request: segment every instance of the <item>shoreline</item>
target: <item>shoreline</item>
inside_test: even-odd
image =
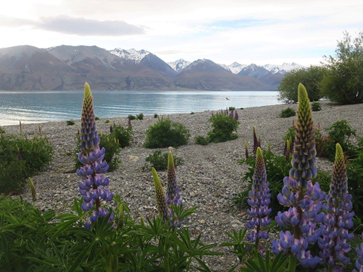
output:
[[[267,141],[271,141],[272,152],[281,154],[284,146],[282,138],[291,124],[294,117],[286,118],[278,118],[279,113],[288,107],[297,108],[297,104],[282,104],[278,105],[246,108],[238,111],[240,124],[237,133],[239,137],[235,140],[222,143],[212,143],[206,146],[202,146],[194,144],[194,137],[198,135],[206,136],[208,129],[208,120],[213,111],[196,112],[195,114],[180,114],[160,115],[169,118],[173,121],[182,123],[189,129],[191,136],[188,144],[173,150],[174,155],[184,159],[184,164],[177,167],[176,171],[181,198],[187,207],[199,206],[197,212],[191,216],[185,225],[189,227],[193,235],[201,234],[203,242],[210,243],[219,243],[227,240],[225,233],[227,231],[244,229],[248,218],[244,213],[233,206],[232,198],[242,191],[247,185],[242,180],[242,176],[247,169],[247,165],[238,165],[238,160],[244,158],[244,140],[247,140],[250,154],[253,146],[252,127],[256,127],[256,133],[261,135],[262,148],[267,148]],[[73,153],[76,144],[75,137],[81,121],[77,119],[74,126],[67,126],[65,121],[42,123],[42,131],[46,134],[54,149],[54,158],[47,170],[33,177],[37,193],[37,200],[35,204],[42,210],[54,209],[59,212],[68,211],[73,202],[74,197],[79,197],[78,186],[80,179],[74,172]],[[145,116],[143,120],[132,120],[133,136],[130,147],[122,148],[120,155],[121,163],[118,169],[107,174],[110,178],[109,190],[118,195],[129,205],[133,218],[148,217],[156,215],[155,198],[151,171],[142,171],[142,167],[145,163],[145,158],[156,150],[167,152],[168,148],[158,149],[147,149],[141,146],[145,139],[144,131],[158,120],[152,116]],[[312,113],[315,127],[321,123],[323,136],[327,134],[324,129],[337,121],[344,119],[348,121],[352,128],[357,130],[357,135],[363,135],[363,104],[341,106],[322,102],[322,111]],[[224,256],[211,257],[208,261],[214,271],[226,271],[236,263],[236,258],[226,253]],[[38,132],[38,124],[23,124],[23,132],[31,137]],[[332,172],[332,162],[317,158],[317,165],[319,169]],[[96,122],[97,130],[103,133],[107,133],[110,125],[102,118]],[[110,122],[127,126],[127,117],[109,118]],[[18,134],[18,125],[4,126],[7,133]],[[22,197],[31,202],[30,191],[27,187]],[[166,176],[165,171],[159,171],[160,180],[165,184]],[[218,248],[217,249],[226,252],[226,249]]]

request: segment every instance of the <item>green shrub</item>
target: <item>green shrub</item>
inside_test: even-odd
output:
[[[236,108],[232,106],[230,106],[228,110],[230,111],[234,111]]]
[[[287,118],[292,117],[296,115],[295,110],[289,107],[290,108],[287,108],[281,111],[280,115],[278,115],[282,118]]]
[[[0,134],[4,134],[5,132],[4,127],[3,129],[0,125]]]
[[[154,115],[154,118],[158,118],[158,114],[156,112]]]
[[[269,187],[271,195],[271,203],[269,206],[272,210],[271,217],[277,214],[277,212],[282,210],[282,207],[277,199],[277,195],[281,192],[283,185],[283,181],[284,177],[288,176],[291,168],[291,160],[286,161],[286,157],[281,155],[277,155],[271,152],[263,151],[264,160],[266,168],[267,180],[269,183]],[[248,182],[247,188],[236,197],[232,201],[240,208],[249,208],[247,201],[248,197],[249,198],[248,194],[251,189],[253,179],[253,175],[255,170],[255,158],[251,156],[247,159],[242,159],[239,163],[241,164],[246,163],[249,167],[242,178],[244,181]],[[331,180],[331,176],[326,172],[319,170],[317,177],[313,180],[320,183],[322,189],[327,190],[324,192],[328,192]]]
[[[211,122],[212,129],[208,134],[209,141],[212,142],[218,143],[219,142],[223,142],[235,139],[239,136],[233,132],[236,132],[239,124],[239,121],[236,120],[228,115],[222,114],[223,113],[218,113],[216,114],[211,116],[209,120],[210,124]]]
[[[322,107],[321,109],[321,104],[318,102],[315,102],[311,103],[312,112],[313,111],[321,111]]]
[[[334,123],[326,129],[328,133],[328,137],[323,143],[324,156],[333,161],[335,157],[335,147],[338,142],[341,145],[344,152],[348,157],[354,157],[357,147],[350,143],[350,138],[353,136],[357,136],[355,130],[351,128],[346,120],[341,120]]]
[[[161,151],[155,151],[154,153],[149,155],[145,160],[149,163],[149,165],[145,164],[146,165],[142,168],[145,170],[146,169],[151,169],[151,167],[155,168],[155,170],[159,171],[163,171],[167,169],[168,157],[168,153],[161,153]],[[178,157],[174,156],[173,155],[174,161],[175,168],[176,166],[184,164],[184,160]]]
[[[68,120],[67,122],[66,120],[67,126],[75,125],[74,124],[76,123],[72,120]]]
[[[193,115],[196,113],[192,112],[189,114]]]
[[[209,141],[208,137],[204,137],[199,135],[195,137],[195,143],[199,145],[208,145]]]
[[[135,120],[136,118],[136,116],[132,115],[128,115],[128,119],[131,120]]]
[[[146,140],[144,144],[145,148],[163,148],[172,146],[176,147],[187,144],[190,136],[189,131],[185,127],[185,126],[181,124],[176,122],[172,122],[172,121],[168,119],[163,119],[165,120],[160,120],[154,125],[149,126],[149,127],[145,133],[146,137]]]
[[[115,138],[118,142],[121,148],[123,148],[127,146],[130,146],[130,142],[132,137],[132,131],[131,127],[125,128],[120,125],[114,125],[112,134],[113,134]]]
[[[144,116],[144,115],[145,114],[141,113],[137,115],[136,114],[136,118],[139,120],[143,120]]]
[[[95,117],[95,120],[100,120],[100,118],[99,117]]]
[[[3,134],[0,138],[0,170],[0,193],[20,193],[25,183],[25,179],[32,176],[45,168],[51,162],[53,155],[53,149],[48,140],[45,138],[40,137],[36,135],[32,139],[28,139],[23,136],[17,136],[11,135],[5,136]]]
[[[101,134],[98,135],[101,141],[100,142],[100,148],[104,147],[106,151],[105,154],[104,160],[106,160],[109,166],[109,171],[113,171],[117,169],[118,168],[120,164],[120,160],[118,156],[120,152],[120,145],[117,139],[113,133],[105,135]],[[84,165],[78,160],[78,155],[80,151],[80,140],[78,136],[77,139],[77,145],[74,151],[74,156],[75,168],[77,169],[79,168]]]
[[[110,123],[110,120],[106,120],[105,123],[108,123],[106,124]]]

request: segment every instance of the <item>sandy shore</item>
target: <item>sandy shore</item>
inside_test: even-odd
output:
[[[181,197],[187,206],[199,206],[198,211],[185,223],[191,230],[193,234],[202,233],[203,241],[207,243],[218,243],[227,240],[224,231],[243,228],[247,219],[233,206],[232,199],[247,186],[241,180],[246,167],[238,164],[238,160],[244,157],[244,140],[248,141],[250,152],[253,144],[252,137],[252,127],[256,126],[256,132],[261,135],[262,147],[266,147],[269,140],[274,152],[281,153],[283,148],[282,137],[291,125],[293,118],[279,118],[278,116],[282,109],[289,107],[296,109],[298,105],[278,105],[243,109],[238,111],[241,123],[238,130],[238,139],[228,142],[202,146],[194,144],[194,136],[199,135],[206,135],[209,128],[208,120],[213,112],[209,111],[193,114],[177,114],[169,116],[172,121],[182,122],[190,131],[191,137],[189,144],[178,148],[174,151],[175,155],[184,159],[184,164],[178,167],[177,172],[178,182],[181,188]],[[42,124],[42,129],[47,135],[54,147],[55,155],[54,159],[47,171],[33,177],[36,186],[38,197],[36,205],[43,210],[54,209],[61,211],[68,210],[74,197],[79,197],[77,186],[80,179],[76,174],[71,172],[74,168],[73,156],[68,155],[74,151],[75,143],[75,136],[80,125],[80,120],[73,126],[67,126],[65,122],[55,122]],[[144,133],[148,126],[157,122],[152,116],[145,116],[144,120],[136,120],[132,122],[134,135],[131,146],[121,150],[121,166],[116,171],[109,173],[110,181],[109,187],[112,192],[121,195],[122,199],[127,202],[134,217],[151,216],[156,213],[151,172],[141,170],[145,162],[145,158],[155,151],[141,147],[145,139]],[[322,111],[313,113],[313,117],[316,127],[319,122],[325,135],[324,128],[339,120],[346,119],[358,135],[363,135],[363,104],[346,106],[335,106],[328,103],[322,103]],[[227,271],[236,261],[235,257],[228,255],[211,258],[208,262],[213,271]],[[110,125],[105,123],[105,118],[97,121],[97,130],[107,134]],[[26,134],[31,135],[38,132],[38,124],[24,125],[23,130]],[[318,168],[331,171],[332,164],[324,160],[318,160]],[[127,125],[127,118],[109,119],[117,124]],[[18,126],[4,127],[8,133],[18,133]],[[28,188],[22,196],[26,199],[31,199]],[[165,173],[160,172],[161,179],[165,181]]]

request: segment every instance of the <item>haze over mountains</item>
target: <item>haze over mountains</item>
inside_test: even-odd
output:
[[[85,81],[89,82],[94,90],[171,90],[180,89],[250,91],[276,90],[281,80],[285,74],[293,69],[298,69],[303,67],[295,63],[285,63],[281,65],[275,65],[267,64],[262,66],[242,64],[235,62],[229,65],[219,64],[207,59],[201,59],[191,62],[181,59],[173,62],[167,63],[154,54],[145,50],[139,50],[132,49],[128,50],[117,48],[109,51],[95,46],[68,46],[64,45],[46,49],[42,49],[26,45],[0,49],[0,90],[81,90]]]

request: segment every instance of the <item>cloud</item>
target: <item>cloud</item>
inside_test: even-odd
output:
[[[0,18],[1,26],[10,27],[20,27],[29,26],[35,29],[40,29],[59,33],[83,36],[113,36],[136,35],[144,34],[146,30],[142,27],[129,24],[123,21],[103,21],[81,18],[76,18],[67,16],[47,17],[43,17],[38,21],[21,19],[17,18],[1,16]]]
[[[131,35],[144,34],[144,28],[138,26],[132,25],[122,21],[103,21],[93,20],[81,18],[76,18],[65,16],[55,17],[41,18],[41,22],[38,27],[45,30],[58,32],[66,34],[71,34],[85,36],[114,36]]]

